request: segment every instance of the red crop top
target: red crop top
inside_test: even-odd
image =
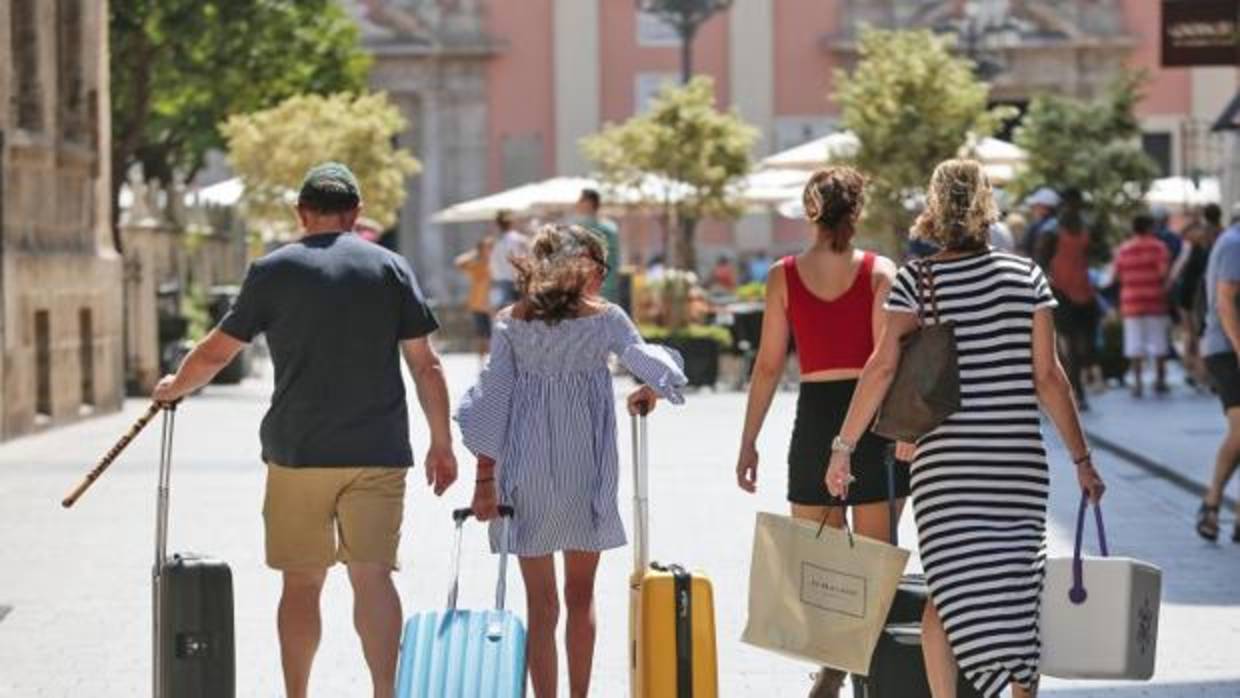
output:
[[[785,257],[782,262],[787,282],[788,295],[787,310],[803,375],[833,369],[862,369],[874,349],[872,322],[874,294],[871,278],[875,257],[874,253],[866,252],[852,285],[838,297],[828,301],[814,294],[803,282],[798,272],[795,257]]]

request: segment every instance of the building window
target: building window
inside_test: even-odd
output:
[[[67,140],[82,141],[85,132],[86,120],[83,83],[82,9],[80,0],[58,0],[57,9],[59,34],[57,44],[58,94],[62,134]]]
[[[1142,134],[1142,147],[1145,152],[1157,165],[1159,177],[1169,177],[1173,172],[1173,141],[1172,134],[1167,132],[1154,132]]]
[[[669,85],[679,85],[679,76],[673,73],[651,72],[637,74],[635,78],[635,96],[634,109],[635,113],[643,113],[649,108],[650,104],[663,88]]]
[[[81,378],[81,403],[84,408],[94,407],[95,403],[93,324],[91,308],[80,308],[79,313],[79,354]]]
[[[16,120],[19,128],[36,131],[42,129],[42,98],[39,80],[37,2],[25,1],[10,4],[10,34],[13,54],[12,64]]]
[[[35,335],[35,364],[36,394],[36,414],[47,417],[52,416],[51,347],[50,316],[48,310],[37,310],[34,315]]]
[[[677,29],[672,25],[666,22],[658,15],[653,13],[637,11],[637,44],[642,47],[675,47],[680,45],[681,39]]]

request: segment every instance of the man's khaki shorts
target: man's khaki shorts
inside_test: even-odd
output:
[[[331,567],[335,562],[382,563],[396,570],[407,468],[371,467],[331,467],[297,468],[268,464],[267,486],[263,510],[266,532],[266,564],[278,570]]]

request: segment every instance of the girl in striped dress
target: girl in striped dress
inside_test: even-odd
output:
[[[595,634],[593,588],[600,552],[626,544],[617,501],[618,465],[615,401],[607,357],[613,355],[645,384],[627,398],[632,413],[640,403],[652,408],[659,397],[681,404],[681,389],[687,382],[679,355],[667,348],[645,344],[625,312],[598,297],[608,268],[603,241],[579,226],[545,226],[534,239],[530,256],[514,259],[520,301],[496,317],[489,364],[456,413],[466,447],[479,458],[473,508],[480,520],[494,518],[499,502],[513,506],[516,513],[510,528],[510,550],[519,557],[527,594],[529,621],[528,668],[536,698],[555,698],[558,664],[555,635],[560,610],[553,554],[562,553],[565,567],[566,642],[571,696],[588,695]],[[496,529],[492,527],[492,548],[497,548]]]
[[[1040,655],[1038,616],[1043,574],[1045,526],[1049,475],[1040,427],[1039,405],[1050,415],[1073,459],[1079,484],[1097,502],[1105,488],[1091,461],[1068,380],[1057,358],[1052,309],[1056,304],[1043,272],[1032,261],[987,248],[987,231],[998,215],[990,186],[979,163],[952,159],[938,166],[931,180],[926,209],[913,231],[943,250],[913,270],[905,266],[897,276],[886,305],[887,321],[878,347],[864,369],[841,432],[842,445],[833,452],[825,481],[832,494],[846,494],[852,478],[850,451],[874,416],[898,367],[901,338],[918,328],[918,271],[933,283],[941,322],[953,322],[959,358],[961,408],[918,442],[911,473],[913,508],[930,594],[923,622],[923,652],[934,698],[955,698],[957,671],[989,698],[1011,685],[1016,698],[1036,695]],[[921,299],[929,307],[930,293]]]

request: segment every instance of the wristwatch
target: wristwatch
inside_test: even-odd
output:
[[[831,451],[843,453],[851,455],[856,449],[855,445],[844,440],[840,435],[836,435],[831,444]]]

